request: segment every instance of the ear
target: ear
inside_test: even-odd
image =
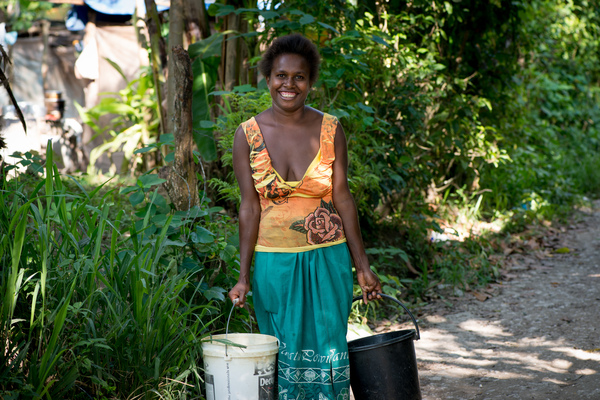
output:
[[[268,87],[270,84],[270,76],[266,76],[265,79],[265,80],[267,84]]]

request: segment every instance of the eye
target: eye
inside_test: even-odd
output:
[[[280,78],[284,78],[285,76],[285,74],[277,74],[277,77]]]
[[[304,80],[305,78],[305,77],[301,75],[297,75],[299,76],[296,76],[296,80]]]

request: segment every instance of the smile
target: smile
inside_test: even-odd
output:
[[[279,92],[280,96],[284,98],[285,99],[292,99],[297,96],[297,93],[293,92]]]

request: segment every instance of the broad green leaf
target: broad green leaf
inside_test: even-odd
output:
[[[246,85],[236,86],[234,87],[233,91],[237,93],[244,93],[256,91],[256,88],[254,87],[250,84],[244,84]]]
[[[265,19],[267,20],[280,17],[280,15],[278,12],[274,11],[260,11],[260,15]]]
[[[127,186],[129,187],[124,187],[120,189],[119,194],[123,194],[121,195],[127,194],[140,189],[138,186]]]
[[[234,32],[232,31],[222,32],[216,33],[207,38],[192,44],[189,46],[188,51],[191,59],[193,60],[197,58],[204,59],[211,57],[216,57],[220,58],[221,54],[221,48],[223,40],[225,34]]]
[[[194,141],[203,160],[208,161],[213,161],[217,159],[217,149],[212,130],[204,129],[194,129],[193,134]]]
[[[161,145],[174,144],[175,140],[174,134],[172,133],[165,133],[167,134],[162,134],[160,137],[159,144]]]
[[[215,127],[216,125],[215,123],[209,120],[203,120],[201,121],[200,122],[200,127],[204,129],[210,129]]]
[[[158,174],[146,174],[138,178],[138,185],[143,188],[146,189],[156,185],[162,184],[162,183],[166,182],[166,180],[159,177],[158,178]]]
[[[312,15],[305,14],[304,16],[300,18],[299,23],[300,21],[300,24],[304,25],[312,23],[316,20],[315,19]]]
[[[218,287],[214,287],[206,290],[203,293],[207,300],[217,300],[221,301],[225,300],[224,292],[226,294],[226,290],[222,288]]]
[[[195,232],[192,233],[191,238],[194,243],[208,244],[213,242],[215,238],[215,234],[206,229],[202,227],[197,227]]]
[[[136,192],[129,196],[129,200],[133,207],[137,206],[145,200],[145,195],[143,191],[140,190]]]

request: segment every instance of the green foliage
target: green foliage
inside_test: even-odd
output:
[[[237,253],[231,238],[235,232],[225,215],[205,203],[188,213],[174,213],[155,188],[161,181],[155,174],[140,176],[133,188],[123,188],[135,206],[131,215],[120,209],[114,218],[109,217],[119,195],[101,185],[89,191],[76,178],[60,176],[52,158],[52,149],[50,144],[46,156],[45,179],[32,175],[22,175],[10,181],[3,180],[0,196],[3,206],[0,210],[0,292],[2,296],[0,339],[6,345],[0,369],[0,393],[1,397],[46,398],[127,398],[133,396],[152,398],[168,396],[198,398],[202,392],[200,343],[207,334],[223,327],[224,287],[230,287],[234,279],[228,269],[238,268]],[[22,162],[34,166],[39,160],[28,156]]]
[[[300,31],[319,45],[322,58],[321,72],[307,103],[340,118],[348,138],[350,158],[350,184],[357,202],[365,239],[372,248],[370,257],[382,277],[400,277],[410,293],[423,298],[439,285],[465,286],[486,284],[497,272],[486,260],[491,251],[483,238],[461,243],[430,244],[430,232],[439,231],[438,218],[470,220],[508,218],[507,229],[517,229],[528,221],[554,217],[558,209],[572,205],[583,195],[600,193],[598,122],[600,17],[598,1],[560,2],[549,0],[526,2],[492,0],[468,1],[358,2],[356,6],[340,1],[293,0],[262,10],[214,4],[209,11],[220,18],[232,13],[243,15],[249,22],[264,18],[264,30],[241,34],[248,46],[268,44],[273,37]],[[235,185],[229,172],[231,137],[241,118],[237,118],[238,107],[232,107],[219,122],[219,150],[224,170],[212,185],[234,201]],[[244,111],[256,97],[255,93],[242,94],[240,103]]]
[[[190,45],[189,50],[190,58],[193,60],[192,65],[192,70],[194,78],[193,87],[192,112],[194,135],[194,140],[202,157],[206,161],[214,161],[217,157],[217,151],[212,131],[211,110],[214,101],[211,97],[211,93],[214,89],[218,78],[218,70],[221,60],[221,47],[223,42],[224,34],[219,32],[214,34],[208,38]]]
[[[514,162],[504,165],[499,170],[482,170],[482,184],[494,191],[485,204],[487,210],[508,210],[513,209],[551,216],[557,207],[567,207],[574,203],[581,194],[596,195],[600,192],[600,182],[598,174],[600,164],[598,160],[600,132],[598,128],[600,113],[598,86],[600,67],[598,56],[600,41],[600,32],[597,25],[600,15],[589,8],[594,4],[597,11],[597,2],[557,4],[548,0],[522,7],[524,53],[520,62],[523,67],[514,77],[515,85],[499,115],[494,117],[503,135],[503,146],[509,149]]]
[[[56,5],[48,1],[16,0],[0,0],[0,10],[10,11],[10,15],[8,15],[7,21],[5,21],[10,28],[15,31],[25,31],[31,27],[33,23],[45,17],[46,13],[56,6]],[[59,5],[62,7],[66,7],[68,5]]]
[[[239,92],[245,88],[240,87],[236,87],[232,93],[223,93],[224,106],[222,108],[223,113],[217,120],[215,126],[215,133],[218,138],[217,142],[222,164],[225,168],[221,170],[219,175],[212,178],[209,182],[211,186],[216,189],[221,198],[235,205],[236,209],[241,199],[238,186],[233,175],[232,162],[233,140],[235,131],[241,123],[269,108],[271,104],[271,99],[268,91],[264,90],[257,91]]]
[[[159,124],[159,119],[157,115],[157,105],[154,93],[154,85],[151,72],[148,68],[141,70],[140,77],[129,82],[125,88],[117,93],[105,93],[99,104],[86,110],[76,104],[80,116],[85,124],[92,128],[96,136],[108,137],[103,144],[93,149],[90,155],[90,164],[93,169],[94,163],[105,153],[111,162],[110,170],[113,174],[117,173],[115,164],[112,157],[115,152],[120,151],[124,152],[124,157],[120,173],[124,174],[138,170],[148,170],[142,154],[135,151],[146,147],[156,142]],[[100,118],[106,118],[107,114],[115,115],[108,126],[100,123]],[[111,63],[120,73],[124,76],[118,65]]]

